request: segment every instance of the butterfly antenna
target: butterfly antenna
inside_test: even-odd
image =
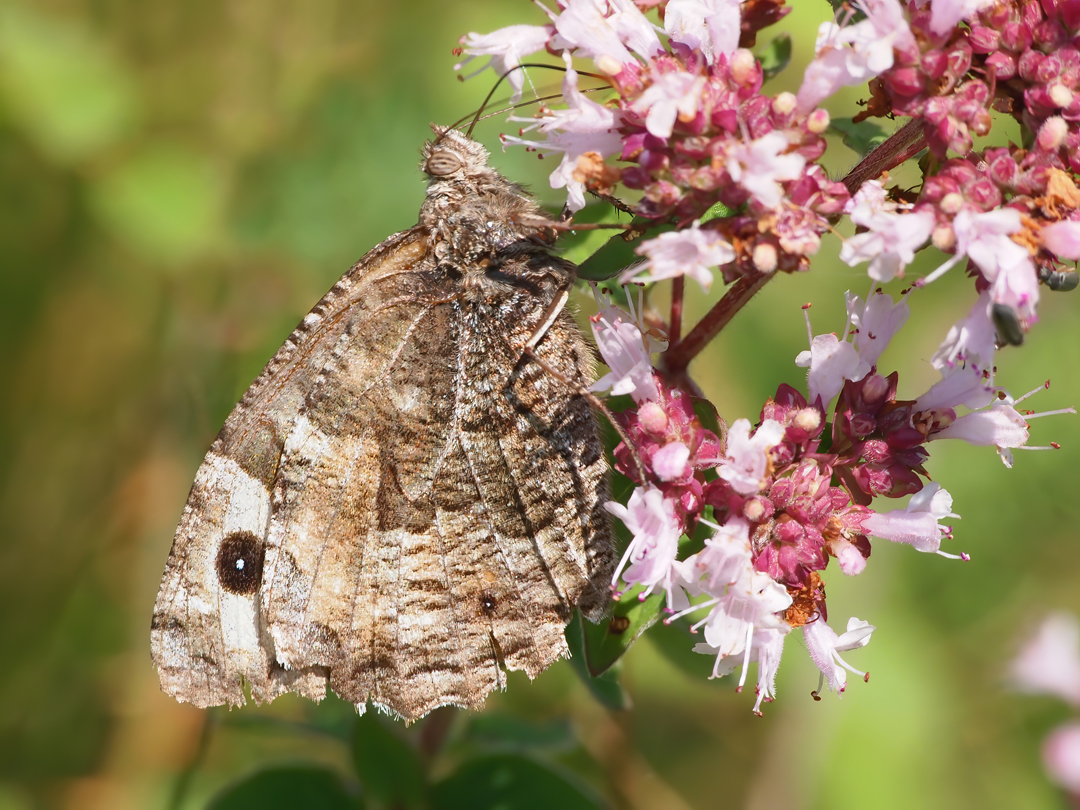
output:
[[[568,69],[563,66],[554,65],[543,63],[523,63],[502,74],[493,86],[476,112],[465,134],[470,138],[477,123],[484,118],[484,112],[502,81],[518,70],[527,68],[550,69],[565,73]],[[513,109],[540,101],[559,97],[555,95],[520,103],[512,106],[508,109]],[[578,71],[578,74],[608,82],[608,78],[600,74],[582,71]],[[470,116],[466,116],[454,124],[453,128],[460,126]],[[506,109],[492,114],[498,115]]]

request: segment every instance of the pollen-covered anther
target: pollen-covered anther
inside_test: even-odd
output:
[[[603,156],[599,152],[591,151],[585,153],[579,157],[572,174],[574,181],[586,184],[589,189],[606,193],[619,182],[622,173],[619,169],[604,162]]]
[[[731,58],[730,67],[731,75],[735,82],[741,85],[746,83],[753,78],[757,68],[757,61],[752,52],[746,49],[737,49]]]
[[[752,523],[760,523],[767,515],[771,510],[766,504],[762,498],[758,497],[747,499],[743,507],[743,514],[746,519]]]
[[[792,628],[798,628],[816,619],[820,615],[819,603],[823,604],[825,599],[825,585],[819,574],[815,572],[811,572],[805,584],[797,588],[788,586],[787,592],[792,599],[792,604],[785,610],[784,619]]]
[[[1069,107],[1072,103],[1074,96],[1072,91],[1067,87],[1060,83],[1055,83],[1048,89],[1048,95],[1055,105],[1062,108]]]
[[[792,425],[797,428],[812,434],[820,427],[822,417],[820,412],[815,408],[808,407],[797,410],[792,419]]]
[[[778,94],[772,103],[772,108],[774,112],[781,115],[785,115],[789,114],[795,110],[797,102],[796,96],[789,92],[785,91]]]

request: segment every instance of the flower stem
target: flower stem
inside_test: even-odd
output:
[[[663,376],[683,377],[689,364],[700,352],[724,327],[732,318],[776,273],[772,272],[743,276],[733,283],[726,293],[683,339],[673,344],[660,357]]]
[[[685,278],[682,276],[678,276],[673,279],[669,331],[669,342],[671,346],[677,345],[680,341],[682,328],[681,324],[682,318],[684,295],[684,288]]]
[[[925,122],[921,119],[911,119],[892,134],[888,139],[872,150],[844,177],[842,181],[850,193],[854,194],[867,180],[876,179],[883,173],[898,166],[927,147],[927,141],[925,133]]]

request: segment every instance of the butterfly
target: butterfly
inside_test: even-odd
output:
[[[268,701],[289,691],[320,701],[328,688],[362,710],[368,702],[411,721],[442,705],[478,708],[492,690],[504,687],[506,670],[524,670],[531,678],[568,653],[563,631],[576,608],[594,622],[605,613],[614,561],[614,535],[603,505],[609,498],[609,470],[593,411],[582,391],[594,380],[593,355],[570,314],[559,307],[576,275],[575,265],[554,255],[546,216],[525,190],[490,168],[485,147],[453,129],[432,126],[436,136],[421,151],[429,183],[417,225],[387,238],[350,269],[303,319],[234,408],[199,468],[175,535],[150,626],[152,655],[164,692],[198,707]]]

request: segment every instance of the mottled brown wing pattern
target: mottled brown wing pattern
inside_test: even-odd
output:
[[[602,507],[607,497],[607,468],[591,408],[575,391],[592,379],[591,356],[571,316],[563,312],[535,349],[571,383],[565,383],[522,355],[556,295],[573,279],[574,267],[548,255],[546,240],[514,223],[514,214],[539,212],[522,191],[486,167],[486,151],[454,131],[439,131],[424,153],[431,183],[418,227],[390,238],[357,264],[308,315],[235,408],[201,468],[181,520],[155,608],[152,647],[165,692],[200,706],[243,703],[245,681],[260,702],[290,690],[319,700],[328,685],[343,698],[361,705],[370,700],[411,720],[441,705],[478,706],[503,680],[503,668],[525,670],[532,678],[566,652],[563,630],[576,604],[593,620],[603,613],[613,561],[612,534]]]

